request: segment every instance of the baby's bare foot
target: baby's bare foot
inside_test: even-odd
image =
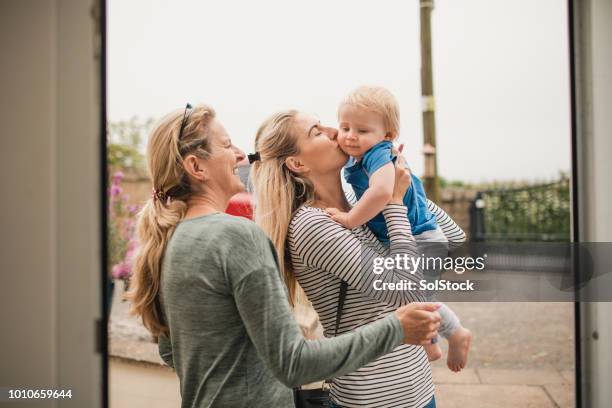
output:
[[[435,361],[441,358],[442,354],[441,348],[440,348],[438,344],[429,344],[424,346],[429,361]]]
[[[471,345],[472,335],[468,329],[461,327],[453,332],[452,335],[448,338],[449,350],[448,348],[447,366],[452,371],[457,372],[466,367],[469,350]]]

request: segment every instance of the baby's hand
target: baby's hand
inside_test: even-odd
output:
[[[348,212],[344,212],[336,208],[326,208],[325,211],[332,219],[333,220],[348,228],[353,228],[353,227],[349,222],[349,214]]]

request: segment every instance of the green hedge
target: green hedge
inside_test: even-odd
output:
[[[562,242],[570,240],[570,199],[569,178],[563,176],[558,182],[514,188],[499,188],[482,191],[481,196],[484,201],[483,213],[484,227],[484,236],[487,241],[541,241]]]

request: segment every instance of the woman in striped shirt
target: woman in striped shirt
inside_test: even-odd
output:
[[[347,159],[346,154],[339,148],[334,136],[338,132],[322,127],[316,117],[295,111],[288,111],[273,115],[259,128],[255,145],[258,155],[252,169],[252,177],[256,194],[255,219],[274,242],[292,305],[298,302],[301,287],[319,315],[326,336],[333,336],[341,282],[348,282],[348,289],[337,334],[342,334],[379,319],[402,304],[423,300],[423,294],[417,291],[375,290],[374,280],[390,283],[421,280],[420,271],[413,274],[399,268],[386,270],[379,274],[373,274],[373,266],[376,258],[392,256],[396,251],[411,252],[417,256],[414,246],[401,244],[414,241],[406,215],[406,207],[398,204],[388,204],[383,211],[389,232],[390,248],[381,245],[372,232],[363,225],[349,230],[333,221],[323,210],[329,207],[351,209],[342,189],[340,172]],[[331,390],[333,404],[344,407],[397,407],[418,408],[435,406],[434,389],[430,366],[422,346],[399,346],[390,353],[350,374],[335,378]],[[448,217],[431,203],[434,213]],[[448,226],[448,220],[440,220],[440,226]],[[458,237],[450,236],[449,241]]]

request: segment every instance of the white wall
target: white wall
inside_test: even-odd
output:
[[[18,406],[99,407],[101,378],[101,357],[95,353],[94,321],[100,316],[100,192],[99,160],[100,116],[99,68],[95,56],[99,38],[99,28],[92,17],[92,0],[0,0],[0,77],[2,85],[0,96],[0,122],[2,135],[0,139],[0,216],[2,231],[0,250],[0,387],[36,387],[73,389],[73,400],[63,402],[23,403]]]

